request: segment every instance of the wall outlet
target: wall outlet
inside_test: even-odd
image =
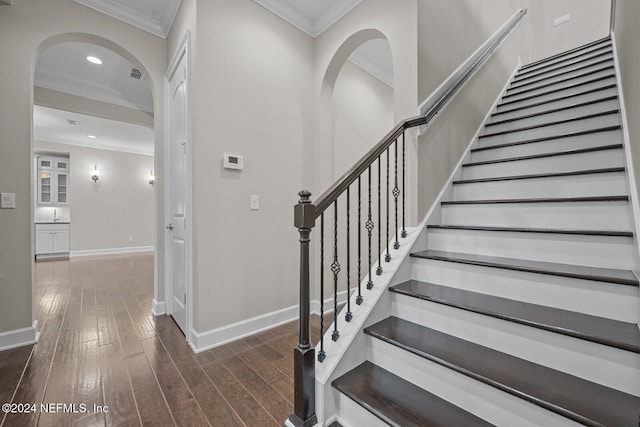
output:
[[[553,25],[554,27],[558,26],[569,21],[570,21],[570,14],[565,14],[567,15],[564,15],[555,19],[554,18]]]
[[[0,208],[5,209],[15,209],[15,193],[0,193]]]

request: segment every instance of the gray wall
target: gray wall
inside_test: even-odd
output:
[[[32,126],[33,74],[39,53],[51,43],[57,41],[78,41],[97,42],[100,38],[112,41],[107,47],[112,48],[136,65],[147,71],[154,86],[154,110],[156,114],[156,144],[162,146],[162,128],[163,106],[162,75],[166,66],[166,41],[80,5],[70,0],[41,1],[35,0],[22,0],[10,6],[0,6],[0,55],[7,59],[0,68],[0,91],[3,100],[0,107],[0,191],[16,193],[16,209],[0,211],[0,287],[2,294],[0,301],[0,333],[32,326],[32,261],[33,257],[32,230],[33,205],[32,192]],[[81,37],[72,33],[80,33],[90,35]]]
[[[97,149],[63,144],[34,141],[34,149],[49,152],[68,153],[70,158],[70,195],[71,207],[70,252],[79,251],[148,246],[154,246],[154,187],[149,186],[148,179],[149,172],[153,169],[154,160],[152,156]],[[97,163],[101,178],[95,183],[90,179],[90,172]],[[133,241],[129,242],[129,237],[133,237]]]

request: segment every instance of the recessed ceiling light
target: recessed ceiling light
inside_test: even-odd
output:
[[[90,62],[97,65],[101,65],[102,64],[102,60],[100,58],[93,56],[87,56],[86,59]]]
[[[88,138],[92,139],[96,139],[98,137],[94,135],[87,135]]]

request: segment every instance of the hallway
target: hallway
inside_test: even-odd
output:
[[[36,317],[40,322],[41,336],[37,345],[0,352],[0,403],[35,404],[35,409],[13,407],[27,413],[0,414],[0,426],[133,426],[142,425],[165,426],[178,425],[200,426],[280,426],[293,410],[293,372],[292,349],[297,343],[297,323],[293,322],[206,352],[194,355],[178,328],[168,316],[153,317],[150,312],[153,295],[153,255],[135,255],[129,256],[41,262],[35,264],[36,289],[35,294]],[[312,333],[314,341],[318,339],[318,327],[315,321]],[[47,405],[49,412],[43,411],[41,403]]]

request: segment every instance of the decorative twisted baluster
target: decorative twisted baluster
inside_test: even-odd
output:
[[[381,263],[382,258],[381,241],[381,225],[382,221],[381,214],[381,163],[382,159],[381,155],[378,159],[378,184],[377,188],[378,194],[378,266],[376,270],[376,275],[382,275],[383,271]]]
[[[375,226],[374,222],[372,221],[371,188],[371,165],[368,168],[368,219],[365,226],[368,232],[368,255],[369,275],[367,285],[367,289],[372,289],[374,285],[372,281],[372,259],[371,255],[372,235],[372,231]]]
[[[386,249],[385,262],[391,262],[391,256],[389,250],[389,209],[390,189],[389,185],[390,181],[389,176],[389,163],[390,157],[389,149],[386,150],[386,243]]]
[[[321,217],[320,236],[320,350],[318,353],[318,361],[322,363],[326,356],[324,349],[324,280],[324,212]]]
[[[361,176],[358,176],[358,233],[358,266],[357,271],[358,295],[356,299],[356,304],[361,305],[363,301],[361,290],[361,285],[362,275],[361,266],[362,262],[361,257],[361,233],[362,229],[361,220],[361,206],[362,208],[361,199]]]
[[[407,238],[407,233],[405,225],[406,217],[406,198],[405,175],[406,162],[405,147],[405,131],[402,134],[402,227],[401,238]]]
[[[341,270],[341,266],[338,259],[338,199],[334,203],[334,254],[333,261],[331,265],[331,269],[333,273],[334,291],[334,299],[333,297],[334,305],[334,329],[332,333],[332,340],[336,342],[339,337],[338,324],[338,309],[337,305],[338,293],[338,275]]]
[[[346,227],[347,231],[346,236],[347,268],[347,312],[345,315],[345,321],[350,322],[352,319],[350,300],[351,293],[350,289],[351,283],[351,264],[350,241],[350,187],[348,187],[346,191],[346,201],[347,205],[346,218]]]
[[[397,138],[394,143],[394,186],[393,190],[395,213],[395,236],[394,249],[399,249],[400,245],[398,237],[398,229],[399,231],[398,222],[398,200],[400,193],[398,186],[398,143]]]

